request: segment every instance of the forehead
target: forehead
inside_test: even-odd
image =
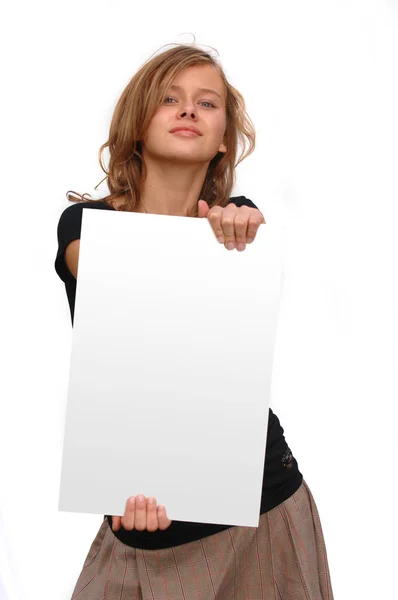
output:
[[[195,65],[186,68],[175,76],[171,84],[172,85],[178,86],[187,91],[192,91],[198,88],[211,89],[215,91],[220,95],[222,99],[225,99],[225,92],[223,80],[216,68],[211,65]]]

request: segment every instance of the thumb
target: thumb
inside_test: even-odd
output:
[[[210,209],[206,201],[202,200],[199,200],[198,203],[198,217],[201,218],[206,217]]]

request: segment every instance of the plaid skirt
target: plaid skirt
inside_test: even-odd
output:
[[[272,600],[333,600],[333,595],[325,543],[318,511],[310,489],[304,480],[302,484],[292,496],[276,507],[260,516],[259,528],[236,526],[199,540],[166,549],[156,550],[136,549],[126,545],[116,538],[108,523],[104,520],[92,544],[73,592],[72,600]]]

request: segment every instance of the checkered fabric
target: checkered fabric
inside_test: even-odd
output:
[[[221,532],[193,542],[161,550],[145,550],[129,547],[118,540],[105,520],[92,544],[73,592],[72,600],[333,600],[333,595],[325,543],[318,511],[310,489],[304,480],[302,484],[294,494],[280,505],[260,516],[259,528],[247,527],[233,527]]]

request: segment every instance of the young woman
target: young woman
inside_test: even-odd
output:
[[[58,225],[58,251],[54,267],[66,286],[73,324],[82,208],[131,211],[208,218],[217,240],[229,250],[243,251],[254,240],[259,226],[265,223],[264,217],[252,202],[244,197],[230,198],[237,164],[254,150],[255,133],[240,93],[228,82],[221,66],[211,55],[194,46],[178,45],[148,60],[128,83],[117,104],[111,123],[109,139],[100,149],[100,164],[102,151],[108,146],[110,158],[107,180],[110,194],[100,201],[80,201],[63,210]],[[124,516],[106,516],[92,544],[71,597],[83,600],[181,599],[254,600],[269,599],[332,600],[333,596],[324,538],[315,501],[284,438],[284,429],[270,408],[268,426],[259,528],[174,521],[169,520],[165,509],[149,496],[151,490],[142,490],[143,495],[127,499]],[[244,151],[237,162],[238,142],[243,143]]]

